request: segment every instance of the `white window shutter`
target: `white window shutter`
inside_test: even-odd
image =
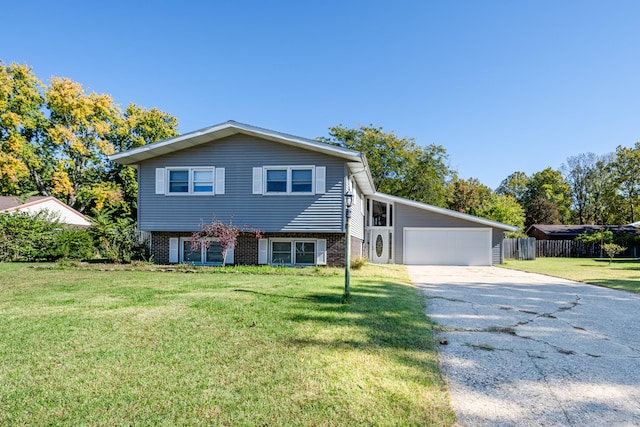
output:
[[[264,238],[260,238],[262,239],[258,239],[258,247],[259,245],[258,252],[258,264],[268,264],[268,239]]]
[[[165,168],[156,168],[155,173],[155,194],[165,194]]]
[[[326,193],[326,166],[319,166],[315,168],[315,194],[322,194]]]
[[[327,263],[327,256],[326,239],[318,239],[316,242],[316,264],[319,265],[326,265]]]
[[[179,261],[179,239],[177,238],[170,238],[169,241],[169,262],[172,263],[178,263]]]
[[[225,193],[225,168],[215,168],[215,194],[220,195],[224,195]]]
[[[263,168],[261,167],[254,167],[253,170],[253,194],[262,194],[262,188]]]
[[[230,245],[227,251],[227,253],[225,259],[225,265],[234,264],[234,245]]]

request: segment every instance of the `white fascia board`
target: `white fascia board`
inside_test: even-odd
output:
[[[220,139],[239,133],[250,135],[269,140],[354,161],[359,161],[361,156],[359,152],[309,139],[294,136],[253,126],[232,121],[223,123],[168,139],[109,156],[110,160],[126,165],[133,165],[148,159]]]
[[[91,226],[92,222],[89,218],[56,198],[52,196],[0,211],[0,213],[21,212],[27,212],[36,213],[42,210],[47,210],[52,213],[60,215],[60,222],[65,224],[85,226]]]
[[[356,183],[361,190],[365,195],[371,195],[375,194],[375,188],[372,177],[370,171],[366,165],[366,160],[363,155],[360,162],[348,162],[348,167],[351,174]]]
[[[471,215],[431,205],[382,193],[377,192],[370,197],[410,206],[420,209],[472,222],[511,232],[515,232],[519,229],[513,226],[486,219]]]

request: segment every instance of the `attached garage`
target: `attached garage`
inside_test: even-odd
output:
[[[375,193],[369,197],[367,206],[365,252],[373,263],[394,263],[412,265],[449,265],[486,266],[503,263],[504,256],[502,247],[505,233],[516,231],[516,227],[463,213],[380,193]]]
[[[424,228],[404,227],[403,232],[404,252],[404,264],[411,265],[458,265],[479,266],[492,264],[491,250],[492,242],[492,232],[490,228]]]

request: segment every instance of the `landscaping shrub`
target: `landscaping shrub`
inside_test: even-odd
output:
[[[67,258],[77,260],[92,259],[95,255],[96,251],[92,237],[89,232],[79,229],[64,229],[55,234],[53,246],[50,251],[48,258],[52,259]]]
[[[363,267],[368,261],[369,260],[365,257],[358,257],[351,260],[350,265],[351,269],[357,270]]]
[[[21,212],[0,215],[0,261],[50,261],[65,257],[76,259],[84,259],[91,258],[95,252],[92,239],[88,232],[84,230],[67,228],[49,213],[44,211],[36,214]]]
[[[150,257],[148,242],[141,240],[137,231],[136,222],[129,218],[113,218],[108,215],[97,214],[93,226],[87,230],[72,228],[60,223],[57,218],[44,211],[36,214],[21,212],[0,215],[0,261],[53,261],[63,258],[82,260],[94,258],[96,254],[112,262],[148,261]]]
[[[89,230],[93,238],[94,244],[99,252],[100,256],[112,262],[123,262],[128,263],[135,260],[142,261],[148,261],[150,258],[150,251],[148,242],[141,239],[137,230],[136,222],[130,218],[112,218],[108,213],[94,212],[94,224]]]
[[[41,212],[37,214],[33,215],[23,212],[12,213],[0,215],[0,261],[33,261],[47,259],[47,254],[54,244],[56,231],[60,229],[60,225],[57,220],[45,212]]]

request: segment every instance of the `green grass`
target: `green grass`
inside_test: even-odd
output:
[[[526,261],[521,261],[509,259],[502,266],[507,268],[544,274],[602,286],[636,292],[640,292],[640,261],[625,259],[615,259],[610,265],[608,259],[576,258],[537,258],[536,260]]]
[[[198,273],[148,271],[101,265],[77,268],[54,265],[0,264],[0,425],[287,425],[321,426],[354,425],[452,425],[455,419],[438,369],[431,324],[423,313],[424,305],[402,267],[366,267],[352,274],[352,305],[341,305],[343,278],[339,269],[185,269]]]

